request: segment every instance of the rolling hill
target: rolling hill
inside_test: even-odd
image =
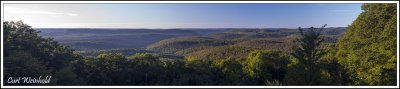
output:
[[[238,28],[236,29],[129,29],[85,28],[34,28],[40,31],[39,35],[46,37],[52,37],[63,45],[69,46],[77,52],[85,56],[95,56],[102,53],[122,53],[125,55],[131,55],[135,53],[156,53],[161,57],[182,59],[185,57],[195,56],[201,58],[212,56],[223,58],[231,56],[235,58],[239,58],[242,56],[255,49],[274,49],[290,51],[290,49],[294,44],[291,42],[300,36],[297,29],[277,28],[249,29]],[[335,43],[339,37],[343,36],[346,31],[344,27],[336,27],[334,28],[326,28],[322,33],[326,43]],[[246,49],[248,51],[241,52]]]

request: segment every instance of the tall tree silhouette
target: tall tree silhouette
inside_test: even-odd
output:
[[[319,49],[318,48],[321,44],[324,41],[322,40],[324,39],[320,38],[321,32],[326,25],[326,24],[319,28],[319,29],[312,27],[309,28],[309,31],[306,31],[302,29],[299,27],[298,29],[301,35],[301,38],[294,40],[299,43],[301,44],[299,46],[294,48],[294,53],[290,54],[294,57],[299,61],[299,63],[305,67],[305,72],[303,72],[306,78],[305,79],[307,80],[304,80],[310,84],[308,85],[313,85],[318,83],[319,82],[315,80],[318,79],[319,79],[319,75],[320,71],[319,68],[317,61],[320,57],[321,58],[324,53]]]

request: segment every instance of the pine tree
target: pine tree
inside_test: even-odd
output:
[[[325,23],[325,25],[318,29],[312,27],[308,29],[311,31],[305,31],[299,27],[300,35],[301,33],[301,38],[297,39],[296,41],[300,43],[300,46],[295,48],[294,51],[294,53],[292,53],[292,56],[297,59],[299,63],[305,67],[305,71],[304,74],[306,78],[305,82],[309,84],[307,85],[313,85],[318,84],[319,75],[320,71],[317,61],[322,57],[323,53],[318,47],[320,46],[323,41],[322,37],[321,39],[320,37],[322,29],[327,25]]]

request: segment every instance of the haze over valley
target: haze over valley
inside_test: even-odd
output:
[[[200,29],[196,28],[188,29],[131,29],[83,28],[35,28],[35,30],[41,31],[39,34],[44,37],[52,37],[56,41],[63,45],[69,46],[78,53],[88,56],[96,56],[102,53],[116,53],[121,52],[130,56],[134,55],[136,52],[141,53],[155,53],[167,55],[181,54],[179,58],[183,58],[184,54],[188,54],[192,52],[183,52],[191,49],[200,48],[206,50],[214,49],[214,47],[231,46],[239,46],[263,49],[288,49],[292,46],[290,42],[300,35],[297,29],[281,28],[257,28],[259,29],[251,28],[226,28]],[[324,29],[322,33],[326,40],[327,43],[335,43],[339,37],[342,37],[346,31],[344,27],[332,27]],[[88,52],[95,52],[98,51],[97,53],[88,54]],[[133,52],[126,52],[126,50],[130,50]],[[209,47],[207,48],[201,48],[202,47]],[[201,51],[200,49],[195,51]],[[242,53],[247,54],[248,52]]]

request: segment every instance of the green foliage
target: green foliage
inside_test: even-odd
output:
[[[153,53],[150,51],[138,49],[122,48],[118,48],[116,49],[112,49],[100,50],[96,50],[80,51],[75,51],[75,53],[77,53],[83,56],[97,56],[104,53],[121,53],[126,56],[136,55],[134,54],[139,53]]]
[[[211,66],[212,68],[216,68],[216,69],[220,75],[218,78],[217,82],[218,84],[227,85],[240,85],[241,83],[242,78],[244,75],[242,71],[242,64],[238,61],[232,58],[226,58],[228,59],[215,60]]]
[[[396,78],[396,60],[397,62],[396,55],[396,33],[398,24],[396,24],[397,18],[397,9],[396,4],[363,4],[361,8],[363,11],[358,17],[348,28],[348,32],[338,41],[339,49],[336,55],[338,59],[340,64],[343,65],[347,72],[350,76],[348,78],[352,80],[354,85],[396,85],[396,80],[399,78]]]
[[[287,72],[285,78],[286,84],[289,85],[309,85],[309,83],[305,81],[310,76],[307,76],[307,72],[308,73],[305,69],[305,65],[300,64],[299,60],[298,60],[295,58],[291,57],[291,62],[292,63],[288,64]]]
[[[10,77],[16,78],[18,77],[29,76],[33,77],[46,76],[50,75],[50,70],[47,70],[46,66],[42,64],[42,62],[37,58],[32,57],[31,54],[23,51],[10,52],[10,50],[6,52],[12,53],[4,57],[4,80],[2,81],[8,81],[6,80]],[[4,82],[4,85],[13,85],[11,84]]]
[[[161,84],[166,85],[182,85],[187,84],[187,77],[184,76],[186,76],[190,74],[191,73],[187,73],[186,62],[185,60],[167,59],[160,59],[160,60],[164,65],[164,73],[162,74],[157,75],[162,77],[157,81],[164,82]]]
[[[302,84],[311,85],[318,85],[320,82],[320,73],[321,73],[320,69],[320,65],[318,61],[324,54],[324,53],[319,47],[323,41],[320,37],[322,29],[326,26],[326,24],[316,31],[315,28],[311,27],[308,31],[304,32],[304,30],[299,27],[299,31],[301,35],[301,38],[297,39],[296,41],[300,43],[299,46],[294,48],[294,53],[292,53],[292,55],[295,59],[297,63],[296,65],[292,66],[293,67],[297,67],[297,70],[292,71],[296,74],[300,74],[304,76],[305,77],[293,77],[296,78],[302,78],[300,79],[293,79],[299,81],[303,80],[303,82],[299,82],[301,86]],[[300,70],[302,71],[298,71],[298,70]]]
[[[338,50],[338,48],[337,44],[330,44],[325,47],[324,48],[323,50],[326,54],[321,57],[318,61],[320,63],[321,67],[321,85],[344,85],[349,82],[350,81],[346,78],[344,77],[348,76],[342,66],[338,63],[338,59],[335,56]]]
[[[203,46],[222,46],[232,44],[231,42],[223,40],[219,40],[206,37],[178,37],[180,38],[175,38],[163,40],[159,42],[154,44],[147,47],[148,50],[159,52],[165,54],[175,54],[175,52],[188,48]]]
[[[193,47],[184,49],[176,52],[175,55],[184,56],[189,54],[195,52],[202,50],[213,48],[215,47],[213,46],[200,46],[196,47]]]
[[[249,47],[265,49],[266,50],[273,49],[287,51],[292,50],[289,48],[296,44],[291,44],[290,42],[294,40],[295,37],[285,37],[283,38],[260,38],[254,39],[238,40],[238,42],[234,45],[236,46],[240,46]]]
[[[205,59],[211,57],[213,57],[221,59],[225,59],[231,57],[236,59],[237,58],[246,57],[248,54],[249,53],[255,50],[260,49],[260,48],[249,47],[237,46],[220,46],[216,47],[211,47],[206,49],[200,50],[190,53],[186,53],[185,57],[187,58],[191,57],[199,59]]]
[[[137,60],[153,60],[158,59],[156,57],[151,54],[147,53],[138,53],[136,54],[133,56],[128,58],[130,59]]]
[[[248,75],[251,80],[256,80],[252,83],[258,85],[260,84],[263,84],[268,81],[279,80],[283,80],[286,72],[287,65],[289,62],[288,58],[280,51],[274,50],[261,51],[255,50],[257,51],[254,51],[249,54],[247,59],[245,63],[244,64],[243,71]]]
[[[29,26],[25,24],[21,21],[15,22],[6,22],[3,22],[4,32],[5,32],[4,39],[5,46],[4,44],[5,51],[4,49],[4,58],[5,65],[4,71],[5,69],[4,79],[7,79],[9,77],[31,77],[48,76],[52,76],[59,70],[69,65],[70,61],[81,58],[81,56],[73,53],[73,50],[69,49],[69,47],[63,46],[59,44],[51,38],[44,38],[38,35],[39,32],[33,29]],[[64,84],[61,82],[69,82],[67,81],[54,81],[61,85]],[[6,82],[5,85],[9,85]]]
[[[80,78],[79,77],[79,76],[74,73],[73,70],[74,70],[72,66],[67,66],[69,67],[65,67],[57,71],[52,77],[55,77],[56,80],[54,81],[57,81],[53,84],[56,85],[85,85],[86,82]]]
[[[343,79],[341,77],[341,71],[343,71],[337,61],[337,57],[336,59],[335,55],[337,51],[337,46],[335,44],[331,44],[331,45],[326,46],[323,50],[326,54],[321,57],[318,61],[319,64],[320,62],[321,68],[321,77],[322,83],[320,83],[325,85],[329,84],[341,84],[341,82]]]
[[[169,76],[180,77],[172,74],[166,74],[171,73],[171,70],[177,70],[179,69],[179,61],[169,62],[171,60],[164,60],[164,63],[156,57],[151,54],[145,53],[144,54],[138,53],[131,57],[126,58],[122,53],[105,53],[95,57],[87,57],[82,60],[76,60],[73,64],[75,68],[75,72],[76,72],[83,77],[89,85],[150,85],[154,85],[175,84],[176,80],[172,80],[174,79],[162,81],[163,78],[169,78]],[[177,64],[177,66],[171,65],[173,64]],[[168,71],[167,69],[172,69]]]
[[[209,58],[205,59],[187,58],[185,66],[187,68],[186,73],[184,76],[184,79],[185,85],[216,85],[217,83],[217,81],[216,80],[220,77],[215,76],[218,72],[218,70],[216,70],[210,66],[212,65],[214,60],[218,60],[219,59]]]

